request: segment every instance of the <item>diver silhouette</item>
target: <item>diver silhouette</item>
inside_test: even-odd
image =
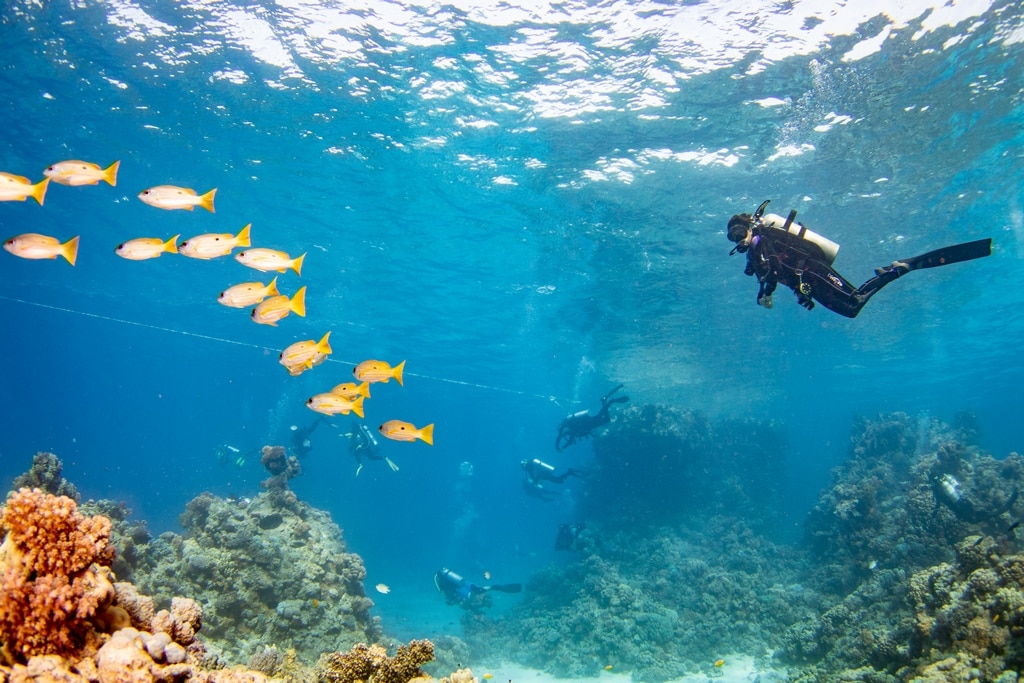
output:
[[[590,436],[593,430],[610,422],[609,408],[611,404],[625,402],[629,400],[628,396],[611,397],[625,385],[620,384],[600,398],[601,406],[596,415],[591,415],[589,410],[579,411],[564,418],[559,426],[555,444],[556,450],[560,451],[574,444],[580,439]]]

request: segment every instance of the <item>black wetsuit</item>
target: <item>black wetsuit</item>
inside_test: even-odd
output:
[[[758,302],[772,294],[779,283],[791,288],[797,296],[798,302],[809,310],[814,307],[814,301],[845,317],[854,318],[873,295],[886,285],[912,270],[939,266],[989,255],[991,251],[991,238],[944,248],[902,261],[903,267],[890,267],[882,269],[859,287],[855,287],[830,266],[823,250],[816,244],[784,230],[755,224],[751,246],[747,250],[745,274],[756,276],[760,284]]]

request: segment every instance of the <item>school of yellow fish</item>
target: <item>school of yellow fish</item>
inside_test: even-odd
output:
[[[144,237],[127,240],[116,247],[115,254],[125,259],[139,261],[157,258],[166,253],[207,260],[228,256],[237,248],[243,248],[233,256],[241,264],[258,271],[284,273],[290,270],[299,278],[306,253],[294,258],[282,251],[251,246],[251,223],[236,233],[210,233],[197,235],[178,243],[179,234],[170,238]],[[23,176],[0,171],[0,201],[25,201],[31,197],[42,207],[50,181],[67,186],[97,185],[102,182],[116,186],[120,162],[116,161],[105,169],[94,163],[68,159],[54,164],[43,170],[43,178],[38,184]],[[312,396],[305,403],[311,410],[327,415],[355,413],[359,418],[365,418],[364,401],[370,397],[369,384],[387,383],[393,378],[403,387],[404,360],[393,367],[385,361],[371,359],[359,363],[352,371],[359,385],[351,382],[339,384],[329,391]],[[247,282],[232,286],[220,293],[217,300],[222,305],[234,308],[252,308],[250,316],[255,323],[273,326],[291,313],[306,317],[306,286],[299,287],[291,297],[279,292],[276,275],[269,283]],[[55,259],[61,256],[73,266],[78,258],[79,235],[63,242],[53,236],[25,232],[4,241],[4,249],[15,256],[27,259]],[[217,188],[200,195],[194,189],[170,185],[160,185],[142,191],[136,197],[147,205],[166,210],[193,210],[198,206],[214,214]],[[279,353],[279,362],[293,377],[323,363],[332,352],[328,330],[319,341],[311,339],[295,342]],[[419,428],[408,422],[391,418],[377,427],[383,436],[396,441],[412,442],[421,440],[432,446],[434,423]],[[377,588],[386,594],[388,588],[380,583]]]

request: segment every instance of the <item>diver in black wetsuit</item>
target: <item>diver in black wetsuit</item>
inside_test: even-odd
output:
[[[323,420],[322,415],[308,426],[303,428],[292,426],[291,453],[300,458],[304,457],[312,450],[312,446],[310,437]]]
[[[800,304],[810,311],[816,301],[832,311],[849,318],[856,317],[867,301],[885,285],[914,270],[936,267],[991,255],[991,238],[945,247],[922,255],[893,262],[890,266],[876,269],[876,275],[856,288],[831,267],[840,245],[809,230],[800,223],[794,223],[795,209],[786,219],[774,214],[763,214],[769,201],[765,200],[753,215],[747,214],[733,215],[728,224],[728,238],[737,245],[730,253],[747,253],[745,274],[756,276],[760,285],[756,303],[767,308],[772,308],[772,295],[779,282],[793,290]]]
[[[555,469],[552,465],[535,458],[529,461],[525,460],[521,461],[521,468],[523,472],[523,482],[524,490],[531,495],[546,500],[553,500],[561,495],[561,492],[543,487],[545,481],[561,484],[570,476],[581,477],[586,476],[585,471],[571,468],[560,474],[555,475]]]
[[[629,400],[628,396],[611,397],[624,386],[621,383],[600,399],[601,407],[596,415],[590,415],[589,410],[583,410],[568,416],[560,423],[556,440],[556,450],[561,451],[565,448],[574,444],[579,439],[590,436],[593,430],[610,422],[609,408],[611,404],[625,402]]]

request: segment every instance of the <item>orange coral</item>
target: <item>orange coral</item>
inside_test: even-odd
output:
[[[90,619],[100,607],[110,603],[114,593],[108,577],[114,551],[109,542],[111,522],[104,516],[87,517],[78,512],[76,504],[70,497],[48,495],[39,489],[23,488],[10,495],[0,517],[0,533],[6,533],[0,552],[0,658],[23,661],[36,654],[74,655],[84,647],[93,631]]]

